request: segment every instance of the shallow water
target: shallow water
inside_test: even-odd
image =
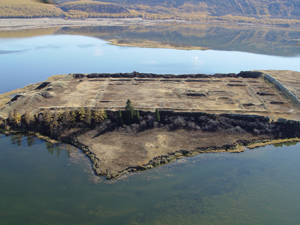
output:
[[[300,54],[289,57],[257,54],[247,52],[231,51],[209,50],[205,51],[193,50],[155,49],[147,48],[125,47],[113,46],[104,41],[97,38],[77,35],[48,35],[28,38],[16,38],[0,39],[0,75],[1,79],[0,88],[0,94],[33,83],[45,80],[50,76],[59,74],[80,73],[107,73],[130,72],[134,71],[154,73],[192,74],[199,73],[209,74],[220,73],[236,73],[249,70],[262,69],[293,70],[300,71]]]
[[[299,224],[300,220],[299,208],[300,204],[300,178],[299,174],[300,166],[300,144],[294,143],[289,146],[284,145],[280,147],[269,146],[251,150],[238,154],[223,153],[213,154],[201,154],[193,157],[181,159],[166,165],[143,172],[131,173],[116,180],[108,181],[101,177],[97,177],[92,173],[90,161],[78,149],[65,146],[52,146],[42,141],[16,135],[8,137],[2,135],[0,139],[0,216],[1,224],[175,224]]]

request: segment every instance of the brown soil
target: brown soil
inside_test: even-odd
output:
[[[216,114],[224,113],[249,114],[268,116],[272,119],[276,120],[281,117],[287,119],[300,120],[300,112],[298,107],[292,104],[291,100],[278,91],[271,85],[261,78],[224,77],[218,78],[211,76],[204,78],[150,78],[115,78],[111,77],[74,79],[72,75],[59,77],[45,88],[41,90],[30,90],[25,93],[23,97],[9,105],[0,106],[0,116],[7,118],[9,111],[16,108],[22,114],[29,112],[36,114],[46,109],[50,109],[54,111],[75,109],[82,106],[94,108],[104,108],[108,110],[123,110],[127,99],[131,99],[135,109],[147,111],[153,111],[157,108],[160,110],[166,110],[215,113]],[[273,75],[291,91],[299,96],[299,72],[287,71],[274,71],[269,75]],[[45,98],[41,96],[41,92],[47,92],[53,97],[49,98]]]
[[[155,76],[146,78],[125,76],[117,78],[107,77],[90,78],[86,77],[76,79],[71,75],[54,77],[50,84],[41,89],[28,88],[19,99],[0,108],[0,116],[6,118],[11,110],[16,109],[21,115],[28,111],[35,115],[47,109],[53,111],[68,110],[81,107],[102,108],[115,111],[119,109],[123,110],[127,99],[131,99],[136,110],[153,111],[157,108],[161,110],[172,110],[178,112],[202,112],[218,114],[225,113],[263,115],[275,120],[281,117],[287,119],[300,120],[300,110],[285,96],[262,78],[222,77],[209,76],[200,78],[191,77],[173,78],[166,78]],[[227,151],[240,152],[244,149],[228,149],[228,146],[235,146],[237,141],[242,140],[250,141],[275,138],[269,135],[263,135],[255,136],[249,133],[211,132],[178,130],[174,131],[169,131],[164,128],[159,128],[136,133],[121,131],[108,132],[100,135],[96,129],[74,137],[85,146],[85,151],[93,161],[96,173],[110,176],[111,171],[116,171],[111,177],[119,176],[119,172],[132,168],[149,166],[149,161],[158,156],[167,156],[181,150],[190,151],[190,155],[207,151]],[[299,97],[299,73],[291,71],[267,71]],[[43,97],[42,92],[46,92],[52,97],[48,98]],[[69,137],[70,133],[65,135]]]
[[[99,167],[103,174],[110,170],[120,172],[128,168],[146,165],[149,161],[158,156],[168,155],[182,150],[186,150],[191,151],[197,148],[207,148],[214,147],[222,149],[222,151],[227,151],[221,148],[226,145],[230,145],[233,146],[239,140],[249,140],[249,141],[261,139],[272,138],[271,136],[265,135],[255,136],[248,133],[238,134],[228,133],[215,133],[196,131],[178,130],[169,132],[164,128],[159,129],[153,129],[144,131],[140,133],[131,133],[119,132],[117,131],[100,135],[95,129],[77,137],[79,142],[89,147],[90,152],[94,154],[99,160]]]

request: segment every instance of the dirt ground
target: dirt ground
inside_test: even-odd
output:
[[[155,157],[162,156],[171,154],[181,150],[185,150],[189,151],[198,148],[221,147],[227,145],[234,145],[235,142],[239,140],[250,140],[272,138],[271,136],[257,136],[247,133],[242,134],[222,133],[180,130],[170,132],[163,128],[158,129],[151,129],[138,133],[112,132],[101,135],[95,130],[86,133],[78,137],[79,142],[88,146],[90,151],[99,159],[99,167],[103,172],[112,170],[120,172],[128,168],[142,166],[147,163]]]
[[[181,78],[113,78],[111,77],[74,79],[72,75],[68,75],[60,77],[41,90],[29,89],[26,93],[22,93],[22,97],[10,104],[0,106],[0,117],[7,118],[10,110],[16,109],[22,114],[29,112],[36,114],[46,109],[54,111],[67,110],[81,107],[102,108],[109,110],[123,110],[127,99],[131,100],[133,105],[137,110],[150,111],[154,111],[155,109],[191,112],[223,113],[246,114],[251,114],[267,116],[274,120],[281,118],[300,120],[300,114],[299,107],[295,106],[292,101],[277,90],[271,85],[261,78],[224,77],[220,78],[212,76],[208,76],[204,78],[191,78],[187,77]],[[292,92],[299,97],[300,93],[299,83],[300,73],[291,71],[269,71],[270,75],[273,75]],[[51,97],[47,98],[42,96],[43,91],[49,93]]]
[[[0,116],[5,119],[11,110],[15,109],[21,114],[29,112],[35,115],[47,109],[53,112],[75,109],[82,107],[89,107],[93,109],[124,110],[126,100],[130,98],[135,109],[144,111],[165,110],[170,110],[178,112],[202,112],[218,114],[226,113],[260,115],[267,116],[274,120],[281,118],[300,120],[300,109],[288,98],[262,78],[222,77],[209,76],[200,78],[190,77],[174,78],[150,77],[146,78],[138,77],[131,78],[126,76],[118,78],[108,77],[91,78],[85,77],[76,79],[71,75],[66,75],[50,80],[48,85],[40,89],[28,88],[20,91],[22,95],[16,101],[0,106]],[[138,167],[146,164],[155,157],[167,155],[183,150],[191,151],[197,148],[221,147],[225,145],[232,145],[239,140],[250,140],[274,138],[270,136],[262,135],[255,136],[249,133],[223,133],[179,130],[169,131],[164,128],[156,128],[137,133],[127,133],[123,131],[108,132],[100,135],[96,130],[89,131],[77,137],[78,141],[88,147],[90,152],[99,160],[97,167],[103,175],[108,171],[115,171],[119,172],[131,167]],[[264,71],[273,76],[284,85],[299,98],[299,81],[300,73],[291,71]]]

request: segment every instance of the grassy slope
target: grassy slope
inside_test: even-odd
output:
[[[123,7],[115,4],[100,2],[85,1],[82,1],[78,2],[72,2],[60,4],[59,7],[63,10],[67,12],[67,11],[74,10],[86,12],[91,13],[128,13],[129,11]]]
[[[44,4],[39,3],[33,0],[0,0],[0,18],[27,18],[50,17],[67,17],[74,18],[97,17],[109,17],[108,14],[118,14],[114,17],[127,17],[131,14],[130,11],[123,7],[115,4],[89,1],[79,1],[63,3],[58,5]],[[134,17],[135,15],[131,16]]]
[[[142,13],[155,14],[180,14],[184,13],[191,14],[195,12],[199,12],[213,16],[226,16],[226,15],[276,18],[289,19],[300,19],[300,0],[215,0],[134,0],[94,0],[94,6],[85,2],[78,0],[53,0],[53,2],[63,3],[63,4],[72,2],[70,5],[63,7],[70,7],[77,8],[76,11],[84,11],[83,7],[87,7],[88,12],[99,13],[116,13],[115,11],[123,11],[118,13],[123,13],[127,10],[121,7],[123,6]],[[60,9],[50,5],[44,4],[39,4],[33,0],[0,0],[0,14],[2,18],[4,15],[13,16],[17,15],[26,17],[26,12],[37,17],[42,15],[45,16],[58,16],[63,13]],[[105,7],[103,3],[101,9],[97,10],[97,6],[95,2],[102,2],[118,3],[109,7]]]
[[[291,18],[300,19],[300,2],[297,0],[187,0],[175,0],[177,1],[169,0],[106,0],[102,0],[100,1],[115,2],[120,4],[133,5],[146,5],[154,7],[159,6],[179,8],[187,4],[187,3],[191,3],[194,5],[200,5],[209,13],[213,16],[223,16],[231,14],[237,16],[262,16],[278,18]]]
[[[110,3],[101,2],[87,1],[77,1],[75,2],[70,2],[59,4],[58,7],[65,12],[68,16],[69,17],[75,18],[96,17],[109,17],[110,14],[113,17],[130,17],[131,12],[124,7],[116,4]]]
[[[34,1],[28,0],[0,0],[0,17],[5,18],[12,18],[16,17],[20,18],[41,17],[57,17],[64,16],[64,14],[62,10],[52,5],[46,4],[41,4]]]
[[[114,2],[117,4],[105,3],[96,0],[92,1],[56,0],[62,4],[55,5],[43,4],[38,3],[33,0],[0,0],[0,17],[4,18],[17,17],[21,18],[40,17],[56,17],[79,18],[98,17],[105,18],[109,17],[114,18],[122,18],[139,17],[149,19],[180,19],[204,22],[210,20],[215,20],[223,22],[238,22],[289,25],[300,25],[300,2],[293,0],[229,0],[225,1],[221,0],[192,0],[188,2],[184,0],[173,1],[167,0],[103,0],[109,2]]]

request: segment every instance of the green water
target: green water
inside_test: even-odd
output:
[[[276,147],[269,146],[236,154],[221,153],[215,154],[203,154],[188,158],[184,158],[164,166],[139,173],[133,173],[116,180],[108,181],[101,177],[97,177],[93,174],[89,160],[78,149],[65,146],[52,146],[41,141],[20,136],[7,136],[2,135],[0,139],[0,224],[23,224],[27,225],[40,224],[147,224],[300,224],[300,209],[300,144],[285,145]]]

